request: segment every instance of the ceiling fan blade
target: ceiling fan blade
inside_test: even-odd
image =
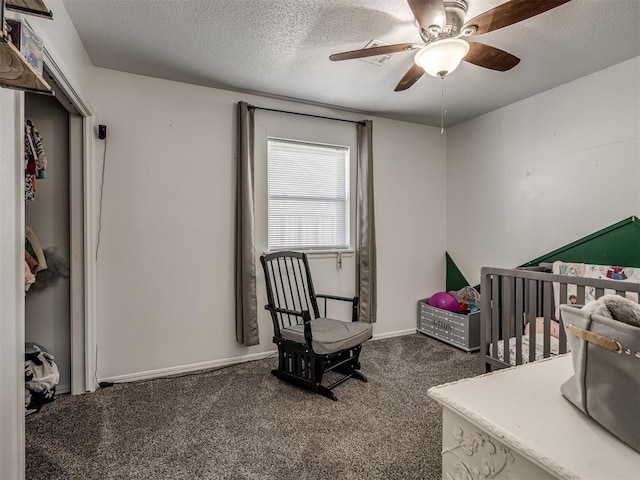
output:
[[[484,44],[472,42],[469,42],[470,47],[469,51],[463,60],[478,66],[499,71],[507,71],[514,67],[520,62],[519,58],[503,50]]]
[[[550,10],[561,5],[569,2],[570,0],[512,0],[481,14],[469,21],[462,27],[461,31],[473,26],[478,28],[473,34],[477,35],[489,32],[514,24]]]
[[[409,88],[419,79],[426,73],[420,66],[414,64],[406,73],[395,88],[394,90],[396,92],[405,90]]]
[[[360,58],[381,55],[417,49],[421,48],[424,45],[420,45],[412,43],[405,43],[401,44],[397,44],[374,47],[339,53],[330,55],[330,60],[337,61]]]
[[[421,27],[426,31],[432,25],[436,25],[443,27],[446,23],[446,13],[443,0],[407,0],[410,7],[416,19]]]

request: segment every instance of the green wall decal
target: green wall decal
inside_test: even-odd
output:
[[[522,265],[523,267],[536,266],[543,262],[550,263],[559,260],[566,262],[621,266],[640,267],[640,220],[635,215],[626,219],[537,258]]]
[[[632,216],[546,254],[532,260],[519,267],[526,267],[537,266],[541,263],[552,263],[558,260],[574,263],[583,263],[599,265],[627,266],[640,268],[640,219],[636,216]],[[448,253],[446,252],[446,291],[458,290],[469,284],[464,276]],[[479,285],[474,287],[479,291]]]
[[[469,283],[463,275],[453,260],[447,252],[445,252],[446,258],[446,291],[455,291],[459,290],[465,286],[469,286]]]

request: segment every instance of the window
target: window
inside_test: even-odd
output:
[[[297,249],[301,250],[320,249],[343,249],[349,247],[349,220],[350,202],[349,179],[349,147],[302,142],[268,137],[268,250]]]

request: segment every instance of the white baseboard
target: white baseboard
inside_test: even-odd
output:
[[[271,351],[211,361],[172,367],[128,374],[102,378],[98,381],[105,382],[122,383],[136,381],[145,380],[193,372],[232,365],[265,358],[276,354],[278,351]],[[416,333],[416,328],[373,335],[372,340],[401,336]]]
[[[411,328],[413,329],[402,330],[398,331],[375,334],[372,336],[372,340],[376,340],[381,339],[407,335],[411,334],[416,333],[416,328]]]
[[[63,394],[70,393],[71,389],[70,385],[64,386],[57,385],[56,388],[56,394]]]
[[[265,358],[277,354],[276,350],[271,351],[223,359],[165,368],[122,375],[102,378],[99,381],[118,383],[137,381],[187,373],[232,365]]]

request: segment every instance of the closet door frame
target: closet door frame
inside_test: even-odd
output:
[[[96,127],[95,112],[75,81],[71,78],[60,57],[53,49],[45,34],[35,24],[29,24],[43,42],[44,63],[51,75],[50,81],[55,90],[60,91],[72,105],[75,113],[70,115],[70,165],[82,165],[81,180],[70,176],[70,202],[75,202],[71,206],[70,216],[71,228],[71,251],[70,260],[71,282],[71,317],[70,321],[71,343],[71,394],[78,394],[95,391],[97,387],[96,370],[97,336],[96,291],[95,241],[96,237],[96,221],[94,193],[96,189],[94,165]],[[18,122],[21,126],[24,121],[24,108]],[[82,146],[77,148],[80,139]],[[79,200],[83,205],[77,206]],[[81,244],[76,240],[81,238]]]
[[[0,290],[0,383],[3,391],[0,397],[0,478],[24,478],[25,463],[24,380],[24,312],[24,173],[20,161],[4,161],[20,159],[24,153],[24,124],[16,120],[24,117],[24,93],[1,89],[0,94],[0,137],[0,188],[1,201],[0,206]],[[5,111],[12,114],[5,116]]]

